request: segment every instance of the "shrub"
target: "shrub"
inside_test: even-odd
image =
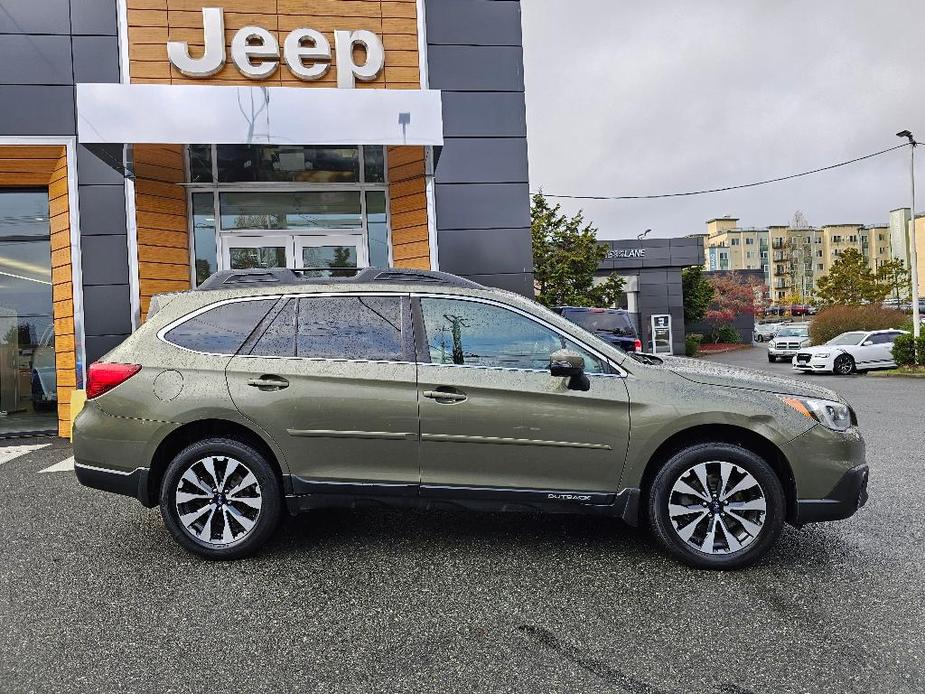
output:
[[[913,348],[914,340],[913,336],[910,331],[910,334],[901,335],[895,338],[892,350],[892,354],[897,366],[904,366],[925,365],[925,334],[920,335],[918,342],[918,360],[915,359],[916,355]]]
[[[700,334],[690,333],[685,338],[685,350],[686,356],[691,357],[695,356],[698,352],[704,336]]]
[[[810,330],[810,336],[814,345],[822,344],[844,332],[866,330],[874,330],[896,328],[902,325],[908,319],[904,313],[896,309],[887,309],[874,304],[867,305],[833,306],[821,310],[811,323]]]
[[[715,343],[733,344],[738,343],[740,340],[739,332],[731,325],[723,325],[716,329],[713,334],[713,339]]]

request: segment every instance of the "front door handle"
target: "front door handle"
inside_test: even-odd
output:
[[[439,389],[435,390],[423,391],[423,396],[426,398],[432,399],[442,404],[447,404],[466,401],[468,396],[464,393],[450,389]]]
[[[282,377],[274,375],[263,375],[258,378],[249,379],[246,385],[258,388],[262,391],[282,390],[289,386],[289,381]]]

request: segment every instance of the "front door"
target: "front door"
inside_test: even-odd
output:
[[[493,303],[455,298],[421,297],[419,310],[426,345],[421,345],[419,376],[422,493],[442,494],[465,493],[465,489],[540,492],[541,499],[560,491],[616,492],[628,445],[629,424],[627,391],[623,379],[599,358],[550,326],[527,315]],[[565,347],[583,354],[591,386],[587,391],[569,390],[566,378],[552,377],[548,370],[549,354]]]
[[[269,432],[285,452],[292,474],[295,493],[354,492],[360,482],[368,493],[416,493],[419,481],[417,392],[408,298],[397,295],[344,295],[291,297],[275,308],[225,369],[230,392],[238,409]]]

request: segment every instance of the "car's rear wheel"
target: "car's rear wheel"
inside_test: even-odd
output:
[[[775,543],[782,529],[786,508],[783,488],[775,473],[762,458],[741,446],[724,443],[704,443],[687,448],[675,454],[658,472],[649,490],[648,509],[651,529],[670,554],[693,567],[705,569],[738,569],[754,563]]]
[[[209,559],[235,559],[251,554],[266,542],[279,523],[281,512],[281,493],[278,478],[263,455],[246,443],[228,438],[211,438],[190,445],[178,454],[168,467],[163,479],[160,496],[160,509],[167,528],[178,542],[187,550]]]
[[[847,354],[841,354],[834,360],[833,369],[834,373],[841,375],[849,375],[855,372],[856,366],[854,358]]]

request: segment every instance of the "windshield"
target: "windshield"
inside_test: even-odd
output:
[[[627,314],[621,312],[608,310],[576,310],[564,309],[563,317],[591,332],[604,332],[622,336],[635,337],[636,332]]]
[[[776,337],[808,337],[808,328],[786,328],[781,330],[777,333]]]
[[[860,332],[848,332],[840,335],[827,342],[828,345],[840,345],[844,346],[851,345],[858,345],[866,335],[866,333]]]

